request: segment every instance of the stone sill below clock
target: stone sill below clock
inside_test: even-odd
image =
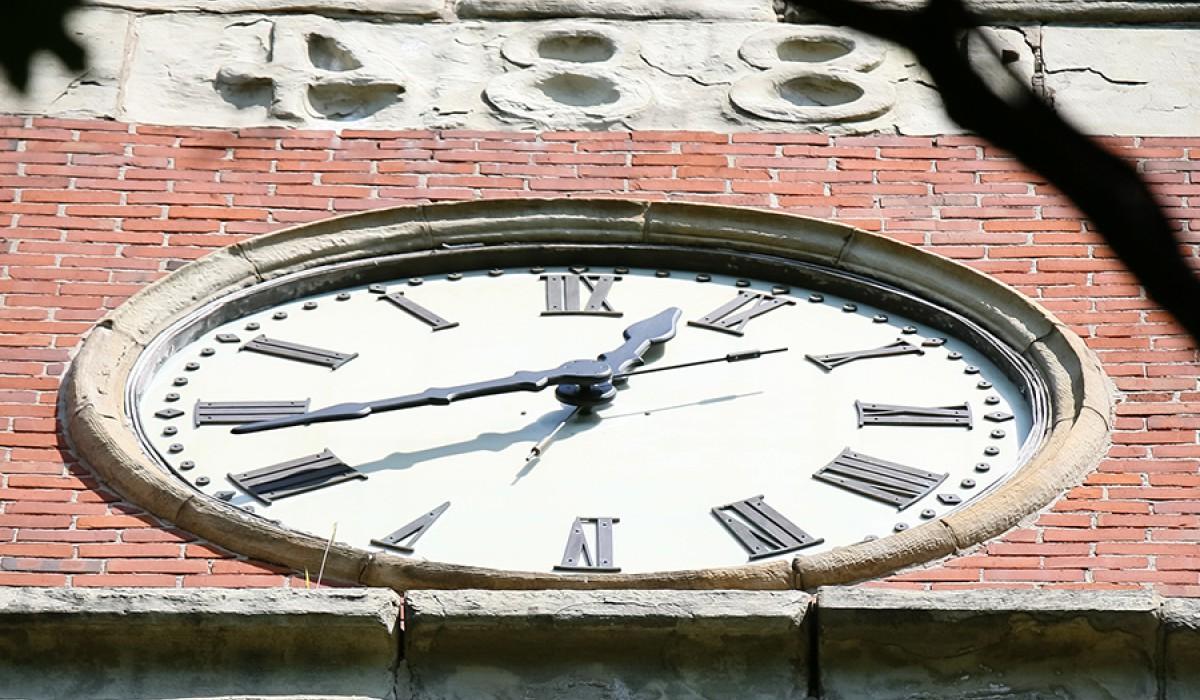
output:
[[[414,698],[457,697],[567,697],[586,688],[593,698],[623,687],[632,693],[652,687],[672,697],[687,691],[713,697],[873,697],[1016,697],[1054,687],[1065,697],[1174,697],[1200,683],[1200,600],[1162,599],[1150,592],[1040,591],[909,592],[866,588],[823,588],[816,593],[721,591],[411,591],[403,598],[385,589],[256,590],[48,589],[0,588],[0,641],[0,658],[0,696],[27,697],[91,697],[180,697],[247,696]]]

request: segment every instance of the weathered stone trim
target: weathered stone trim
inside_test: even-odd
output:
[[[967,4],[983,21],[1076,22],[1104,22],[1149,23],[1194,21],[1200,19],[1200,6],[1188,0],[967,0]],[[859,0],[865,4],[891,9],[911,9],[925,5],[927,0]],[[796,19],[811,17],[801,12],[796,12]]]
[[[327,543],[315,537],[286,531],[187,489],[144,455],[129,423],[125,392],[132,361],[151,339],[203,302],[268,279],[337,262],[466,243],[602,242],[688,245],[764,253],[821,264],[897,285],[961,314],[1024,353],[1051,385],[1053,426],[1043,450],[1015,476],[961,511],[898,535],[784,562],[716,570],[567,577],[535,572],[513,573],[419,561],[335,545],[327,557],[326,574],[340,579],[396,588],[556,588],[805,589],[885,575],[902,567],[940,558],[999,534],[1044,505],[1098,462],[1105,450],[1112,407],[1110,389],[1096,359],[1074,335],[1037,304],[982,273],[887,238],[842,225],[779,213],[702,205],[596,199],[463,202],[377,210],[291,228],[218,251],[145,288],[101,322],[84,343],[63,388],[70,435],[80,456],[127,498],[199,535],[241,553],[303,569],[317,567]]]
[[[257,590],[189,589],[64,589],[0,588],[0,696],[36,698],[95,698],[237,696],[388,697],[393,690],[398,659],[401,600],[394,592],[379,589]]]
[[[70,589],[0,588],[0,695],[7,697],[127,697],[418,698],[550,698],[630,695],[729,697],[858,699],[1045,697],[1098,698],[1193,698],[1200,658],[1200,600],[1165,600],[1147,591],[966,591],[916,592],[860,588],[822,588],[818,593],[721,591],[411,591],[404,597],[379,589],[264,590]]]

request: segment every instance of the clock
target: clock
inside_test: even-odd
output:
[[[297,542],[377,567],[465,573],[496,586],[519,581],[599,586],[670,580],[673,572],[722,572],[708,580],[759,580],[759,573],[910,540],[917,531],[944,532],[954,516],[986,502],[1022,473],[1053,433],[1055,387],[1037,359],[950,304],[867,274],[781,250],[660,240],[617,240],[550,230],[536,236],[450,242],[314,262],[310,247],[301,266],[255,277],[175,312],[132,353],[123,374],[125,425],[156,483],[224,523],[262,534],[265,545],[227,547],[313,570],[317,563],[287,555]],[[283,237],[311,242],[304,228]],[[393,232],[394,242],[412,244],[412,237]],[[348,231],[359,227],[353,217],[339,223]]]

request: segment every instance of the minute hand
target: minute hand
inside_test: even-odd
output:
[[[574,360],[553,369],[541,371],[519,371],[508,377],[456,386],[431,388],[419,393],[388,398],[362,403],[344,403],[284,418],[242,424],[231,429],[235,435],[315,423],[358,419],[372,414],[429,405],[445,405],[461,400],[521,391],[537,392],[549,386],[564,384],[590,385],[608,381],[613,373],[606,361]]]
[[[652,345],[663,343],[675,336],[677,323],[682,313],[678,307],[670,307],[657,314],[631,325],[624,330],[625,343],[614,350],[600,355],[597,360],[607,363],[614,375],[622,373],[643,362],[643,357]]]

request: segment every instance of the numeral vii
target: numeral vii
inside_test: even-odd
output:
[[[888,461],[846,449],[830,463],[813,474],[813,478],[826,482],[869,498],[896,506],[900,510],[904,510],[928,494],[946,479],[948,474],[938,474]]]
[[[819,544],[824,540],[811,536],[773,508],[766,504],[762,495],[713,508],[712,513],[727,530],[746,550],[751,561],[792,551]]]
[[[796,304],[793,300],[755,292],[740,291],[733,300],[719,307],[696,321],[688,321],[689,326],[704,328],[740,336],[744,335],[744,329],[752,319],[782,306]]]
[[[622,278],[616,276],[604,275],[550,274],[540,277],[545,286],[545,309],[542,316],[567,315],[594,315],[614,317],[621,317],[623,312],[615,311],[607,299],[614,283]],[[586,302],[581,306],[581,287],[585,288],[590,294]]]

